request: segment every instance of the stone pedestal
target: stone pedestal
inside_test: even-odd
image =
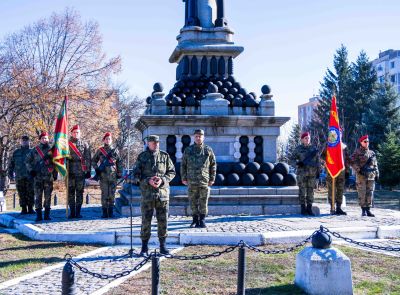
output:
[[[153,93],[151,103],[151,111],[153,114],[162,115],[166,115],[168,114],[168,110],[166,106],[166,101],[164,98],[164,93],[160,92],[155,92],[157,93]]]
[[[353,289],[351,267],[351,263],[348,257],[342,252],[334,247],[326,249],[318,249],[311,247],[307,247],[298,254],[296,258],[296,265],[295,284],[308,294],[315,295],[342,295],[353,294]]]
[[[259,114],[262,116],[274,116],[275,114],[275,110],[274,101],[271,99],[273,95],[265,94],[261,96],[261,100],[259,106]]]
[[[223,95],[219,93],[210,93],[208,94],[207,94],[205,99],[201,101],[201,115],[210,115],[227,116],[228,114],[228,109],[229,101],[225,100]]]

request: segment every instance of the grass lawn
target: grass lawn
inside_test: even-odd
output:
[[[69,253],[74,256],[93,250],[100,246],[86,245],[81,245],[59,242],[33,241],[26,237],[20,234],[13,235],[0,233],[0,282],[12,279],[43,268],[56,263],[62,262],[65,254]]]
[[[167,260],[162,261],[160,278],[161,294],[185,295],[204,294],[236,294],[237,272],[237,261],[238,251],[237,250],[219,257],[206,260],[189,261]],[[295,257],[298,252],[278,255],[266,255],[247,250],[246,294],[252,295],[271,294],[305,294],[294,285],[295,265]],[[400,267],[399,258],[381,255],[343,246],[338,247],[349,257],[352,263],[353,282],[355,294],[400,294]],[[109,291],[106,295],[141,294],[151,294],[151,270],[147,270],[132,278],[121,285]],[[178,255],[188,255],[208,253],[225,249],[221,247],[199,246],[191,246],[184,249]],[[270,245],[267,249],[287,247],[287,245]]]

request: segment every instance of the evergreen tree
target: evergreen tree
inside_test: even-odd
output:
[[[300,128],[299,123],[298,125],[297,123],[292,126],[292,129],[289,136],[285,150],[284,157],[284,162],[285,162],[289,163],[293,153],[295,149],[299,144],[300,142],[299,140],[301,131]]]
[[[388,133],[393,132],[397,137],[400,136],[400,107],[398,106],[399,96],[387,80],[383,84],[379,84],[378,88],[374,95],[370,105],[365,114],[364,121],[366,132],[369,136],[371,140],[370,145],[372,149],[379,149],[379,144],[384,142]]]
[[[379,145],[378,160],[378,164],[380,172],[380,183],[389,187],[392,188],[400,183],[400,142],[397,135],[393,132],[387,133],[386,139],[382,145]]]

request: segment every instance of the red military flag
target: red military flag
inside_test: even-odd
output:
[[[69,151],[68,138],[67,129],[68,131],[68,119],[67,112],[68,98],[66,95],[62,105],[56,123],[54,135],[53,162],[55,166],[59,173],[65,176],[67,175],[66,158],[70,155]]]
[[[342,149],[342,142],[339,127],[339,119],[337,111],[336,101],[336,97],[333,95],[332,99],[330,115],[329,124],[329,129],[327,145],[326,163],[326,167],[328,171],[332,178],[336,178],[339,174],[344,168],[344,163]]]

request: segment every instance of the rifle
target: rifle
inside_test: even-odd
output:
[[[103,161],[100,164],[96,170],[95,168],[96,173],[94,177],[92,179],[96,181],[97,181],[100,179],[100,175],[106,168],[114,165],[114,162],[112,165],[109,161],[117,147],[115,147],[115,148],[111,150],[107,157],[105,157]]]
[[[317,155],[318,151],[316,148],[315,150],[307,154],[305,158],[302,162],[303,162],[304,166],[309,166],[316,167],[318,166],[316,162],[310,161]]]
[[[367,177],[368,173],[373,172],[377,171],[376,170],[376,168],[368,168],[368,167],[371,163],[372,159],[376,157],[375,156],[374,154],[373,156],[369,157],[366,163],[362,166],[360,170],[360,174],[361,174],[366,177]]]

